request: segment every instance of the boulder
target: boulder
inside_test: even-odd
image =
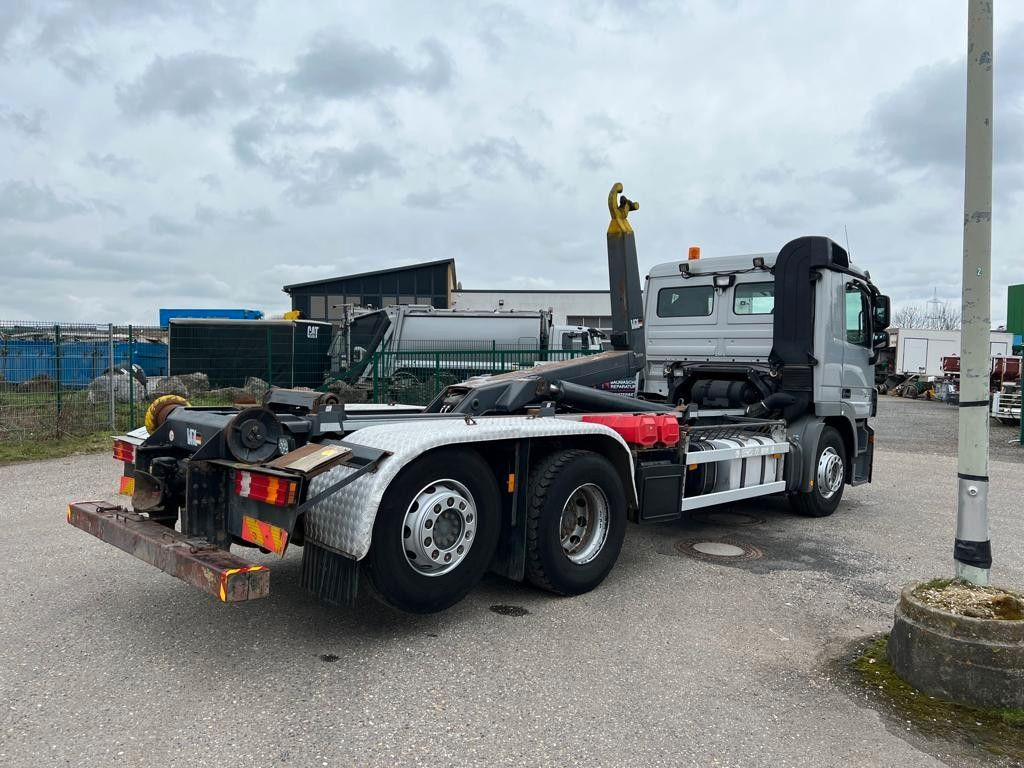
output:
[[[102,374],[91,381],[88,388],[87,401],[91,404],[109,402],[111,389],[116,403],[129,403],[134,396],[134,400],[144,400],[147,396],[147,390],[145,386],[125,371],[116,371],[113,375],[107,374]]]
[[[181,380],[192,396],[209,391],[210,387],[209,378],[207,374],[199,372],[195,372],[187,374],[180,374],[176,377]]]
[[[257,397],[251,392],[245,389],[237,387],[226,387],[220,388],[212,389],[205,393],[205,397],[214,402],[227,404],[242,403],[249,403],[256,404],[258,401]]]
[[[270,386],[267,382],[257,377],[248,377],[244,384],[244,389],[260,400],[270,387]]]
[[[187,399],[192,395],[189,388],[181,376],[155,376],[150,378],[147,389],[149,397],[156,398],[161,396],[174,394],[179,395]]]
[[[368,401],[369,391],[365,388],[361,388],[350,385],[342,381],[334,381],[329,385],[328,390],[338,396],[340,403],[359,403]]]

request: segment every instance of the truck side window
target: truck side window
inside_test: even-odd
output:
[[[561,350],[579,350],[583,348],[582,340],[579,335],[568,332],[564,332],[562,335],[561,344]]]
[[[714,286],[706,286],[694,286],[663,288],[658,292],[657,305],[657,316],[662,317],[706,317],[711,315],[713,309],[714,295]]]
[[[774,282],[761,282],[757,283],[740,283],[735,286],[734,291],[733,312],[738,315],[749,315],[772,314],[774,307]]]
[[[854,284],[850,283],[846,285],[845,302],[845,312],[847,341],[852,344],[869,347],[871,342],[868,324],[869,309],[866,295]]]

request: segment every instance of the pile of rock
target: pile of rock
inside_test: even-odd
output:
[[[150,378],[147,388],[147,397],[151,399],[166,395],[176,394],[188,399],[209,392],[210,388],[208,375],[204,373],[195,372],[195,373]]]

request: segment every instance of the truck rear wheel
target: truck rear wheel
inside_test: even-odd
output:
[[[530,490],[527,537],[526,575],[529,581],[540,588],[563,595],[575,595],[590,591],[601,583],[613,567],[621,550],[626,526],[626,499],[619,474],[608,459],[596,453],[582,450],[563,450],[548,456],[534,469]]]
[[[479,582],[493,557],[499,534],[500,498],[493,472],[477,453],[463,449],[447,449],[428,454],[406,467],[386,491],[377,515],[372,543],[366,562],[372,587],[385,602],[406,612],[429,613],[444,610],[459,601]]]
[[[823,517],[831,515],[837,508],[841,500],[845,486],[847,457],[844,443],[838,431],[830,426],[825,426],[820,435],[813,465],[813,486],[809,492],[799,492],[789,496],[791,507],[796,513],[811,517]]]

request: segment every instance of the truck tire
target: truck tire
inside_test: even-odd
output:
[[[576,595],[590,591],[602,582],[615,564],[621,550],[626,526],[626,499],[619,473],[608,459],[594,452],[574,449],[558,451],[543,459],[533,470],[528,502],[526,576],[531,583],[545,590],[564,595]]]
[[[444,610],[462,599],[480,580],[491,562],[498,541],[501,503],[493,471],[476,452],[466,449],[444,449],[426,454],[404,469],[387,490],[378,511],[370,550],[365,560],[371,585],[379,598],[400,610],[416,613],[430,613]]]
[[[798,514],[810,517],[825,517],[831,515],[839,505],[844,491],[847,465],[846,449],[840,434],[834,427],[825,426],[820,434],[813,464],[814,484],[810,491],[793,493],[789,498],[792,509]]]

